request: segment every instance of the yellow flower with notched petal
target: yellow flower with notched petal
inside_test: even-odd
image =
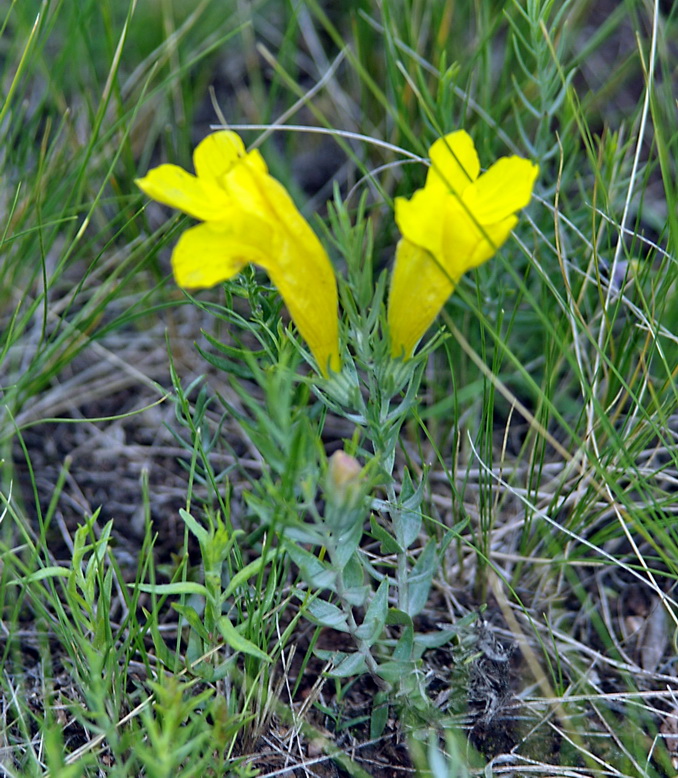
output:
[[[416,192],[410,200],[400,197],[395,200],[395,218],[403,237],[398,243],[389,297],[388,316],[392,356],[410,357],[417,343],[434,320],[464,273],[488,260],[506,240],[517,222],[515,212],[528,204],[539,168],[527,160],[515,156],[501,158],[482,175],[473,140],[465,131],[457,131],[437,140],[430,149],[431,164],[424,187]]]
[[[299,331],[307,342],[323,375],[328,376],[328,368],[337,372],[341,366],[338,347],[337,288],[332,265],[318,238],[297,209],[285,188],[269,175],[266,164],[258,150],[247,152],[240,137],[232,131],[218,131],[206,137],[194,150],[195,176],[172,164],[161,165],[136,182],[143,192],[155,200],[180,210],[205,223],[186,230],[181,236],[172,254],[172,266],[178,286],[189,288],[206,288],[231,278],[250,262],[265,269],[281,295]]]

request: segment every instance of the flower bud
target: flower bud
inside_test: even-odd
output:
[[[328,492],[331,499],[335,504],[345,505],[354,503],[361,493],[362,467],[357,459],[341,449],[332,454],[329,460],[328,479]]]
[[[346,533],[358,532],[370,510],[367,495],[370,489],[370,485],[358,460],[340,449],[329,458],[324,490],[325,502],[324,520],[326,528],[334,539],[332,544],[350,542]]]

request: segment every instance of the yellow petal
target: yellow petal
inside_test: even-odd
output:
[[[268,264],[274,246],[274,237],[270,228],[266,223],[257,220],[242,218],[226,224],[202,224],[184,231],[172,253],[172,266],[178,286],[189,288],[206,288],[229,279],[239,272],[247,263],[251,262],[264,266]]]
[[[267,199],[266,192],[275,180],[268,174],[259,170],[249,163],[249,159],[245,159],[239,164],[234,166],[223,179],[225,188],[228,193],[239,206],[243,210],[250,213],[255,213],[279,225],[280,220]]]
[[[336,278],[329,258],[316,238],[316,248],[311,251],[306,250],[302,243],[287,238],[269,263],[267,269],[270,277],[282,297],[299,332],[307,343],[323,375],[328,376],[328,369],[337,372],[342,368],[339,352]]]
[[[300,213],[288,192],[282,184],[253,163],[256,158],[253,151],[243,163],[234,167],[225,179],[226,190],[244,211],[258,214],[263,218],[267,218],[279,226],[289,239],[301,244],[312,255],[324,251],[315,234],[304,217]]]
[[[211,179],[223,186],[223,178],[240,160],[245,160],[263,172],[267,172],[266,165],[258,150],[247,153],[243,142],[237,134],[231,131],[223,130],[211,134],[198,144],[194,152],[193,159],[197,176],[202,179]]]
[[[392,276],[388,305],[388,322],[391,341],[391,352],[394,357],[410,357],[417,343],[432,323],[454,288],[455,283],[440,267],[431,254],[407,240],[403,238],[397,245],[395,264]]]
[[[245,212],[259,214],[274,226],[280,242],[278,247],[269,258],[265,266],[271,279],[281,295],[299,332],[308,344],[323,374],[327,376],[327,367],[335,371],[341,370],[338,344],[337,293],[335,275],[330,261],[322,245],[308,223],[300,213],[286,189],[276,180],[253,165],[249,158],[231,170],[225,180],[228,191]]]
[[[245,162],[252,168],[263,174],[268,174],[268,167],[263,157],[258,149],[253,149],[252,151],[248,152],[245,158]]]
[[[453,198],[445,192],[432,193],[428,183],[425,188],[417,191],[410,200],[400,197],[395,199],[395,220],[402,234],[407,240],[436,255],[440,254],[443,236],[445,202]]]
[[[449,134],[437,140],[430,149],[431,166],[427,177],[426,188],[433,192],[440,193],[444,191],[460,196],[464,191],[478,176],[480,169],[479,159],[472,139],[465,131],[462,130]]]
[[[231,131],[224,130],[210,134],[201,141],[194,150],[193,159],[196,173],[199,178],[217,180],[230,169],[239,159],[244,157],[246,153],[244,143],[238,135]]]
[[[499,248],[505,243],[518,220],[517,216],[511,215],[500,222],[490,225],[484,225],[482,229],[482,236],[468,257],[463,272],[466,272],[482,264],[494,256]]]
[[[445,202],[445,206],[440,215],[442,226],[441,250],[439,254],[439,259],[451,277],[458,279],[469,267],[469,261],[479,243],[483,238],[483,233],[480,227],[469,213],[468,209],[455,197],[449,196]]]
[[[335,277],[330,261],[320,243],[307,225],[313,237],[315,250],[309,251],[301,242],[293,240],[278,225],[242,211],[232,222],[203,224],[190,229],[183,233],[173,252],[172,263],[177,284],[187,288],[205,288],[231,278],[250,262],[264,268],[280,294],[299,332],[308,344],[322,374],[328,376],[328,369],[338,372],[341,368],[338,344],[337,290]]]
[[[464,192],[463,199],[480,224],[490,224],[498,222],[526,206],[530,200],[534,184],[539,170],[538,166],[525,159],[515,156],[499,159]]]
[[[327,255],[316,235],[306,220],[299,211],[285,187],[275,179],[270,176],[263,176],[258,171],[254,171],[254,177],[257,181],[268,207],[283,227],[290,240],[304,248],[305,252],[314,257],[329,270],[333,272]]]
[[[491,258],[506,240],[517,221],[517,217],[512,215],[496,224],[482,225],[476,221],[462,203],[450,196],[446,202],[442,217],[442,250],[436,255],[450,277],[457,280],[465,273]]]
[[[154,200],[178,209],[200,220],[208,221],[226,218],[233,203],[224,190],[209,179],[199,179],[176,165],[164,164],[149,171],[146,176],[135,181],[141,190]]]

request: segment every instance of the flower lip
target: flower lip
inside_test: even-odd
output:
[[[427,175],[426,188],[440,190],[440,194],[447,195],[451,193],[461,196],[468,186],[477,179],[480,173],[480,162],[472,138],[464,131],[458,131],[438,139],[431,147],[429,152],[431,166]]]
[[[246,148],[241,138],[235,133],[228,131],[218,131],[206,137],[196,148],[193,155],[194,167],[198,178],[220,181],[233,167],[238,161],[247,157]]]

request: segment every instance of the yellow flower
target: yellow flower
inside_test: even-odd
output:
[[[218,131],[206,137],[194,150],[195,176],[172,164],[161,165],[136,182],[145,194],[158,201],[182,211],[204,223],[186,230],[181,236],[172,254],[172,267],[178,285],[187,288],[206,288],[231,278],[250,262],[265,269],[281,295],[299,331],[307,342],[323,375],[328,376],[328,368],[337,372],[341,366],[338,347],[337,288],[332,265],[318,238],[297,209],[285,188],[269,175],[266,164],[258,150],[247,152],[240,137],[231,131]]]
[[[515,212],[528,204],[538,171],[537,165],[516,156],[501,158],[482,175],[473,140],[465,131],[457,131],[437,140],[430,149],[431,164],[424,187],[416,192],[411,199],[396,198],[395,217],[403,237],[398,244],[389,297],[388,317],[392,356],[410,357],[417,343],[432,323],[463,274],[491,258],[508,237],[517,222]]]

